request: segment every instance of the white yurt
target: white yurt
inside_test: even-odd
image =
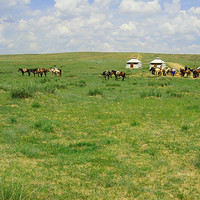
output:
[[[150,68],[152,67],[161,68],[159,67],[164,68],[166,67],[166,63],[158,57],[156,59],[150,62]]]
[[[142,62],[137,59],[134,57],[133,58],[127,61],[126,64],[126,68],[135,69],[142,68]]]

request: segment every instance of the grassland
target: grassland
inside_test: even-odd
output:
[[[200,55],[182,55],[131,53],[73,53],[34,55],[0,55],[0,173],[0,199],[151,199],[182,199],[189,200],[200,199],[200,110],[200,79],[177,77],[162,77],[152,76],[148,70],[148,63],[157,56],[169,63],[175,63],[192,67],[200,65]],[[56,65],[58,67],[62,66],[63,77],[53,77],[49,74],[44,78],[25,75],[23,78],[17,70],[21,67],[33,68],[42,67],[49,68]],[[114,69],[123,71],[127,73],[126,81],[105,80],[99,75],[106,69]],[[140,58],[143,63],[143,70],[131,70],[125,69],[125,62],[134,56]]]

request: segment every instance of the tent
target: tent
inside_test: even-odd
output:
[[[152,67],[161,68],[159,67],[164,68],[166,67],[166,63],[158,57],[156,59],[150,62],[150,68]]]
[[[133,58],[127,61],[126,64],[126,68],[135,69],[142,68],[142,62],[137,59],[134,57]]]

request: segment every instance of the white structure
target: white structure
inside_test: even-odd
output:
[[[135,69],[142,68],[142,62],[137,59],[134,57],[132,59],[127,61],[126,66],[126,68]]]
[[[166,67],[166,63],[158,57],[156,59],[150,62],[150,69],[152,67],[161,68],[165,68]]]

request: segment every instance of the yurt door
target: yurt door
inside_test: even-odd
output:
[[[133,64],[130,64],[130,68],[133,68]]]

